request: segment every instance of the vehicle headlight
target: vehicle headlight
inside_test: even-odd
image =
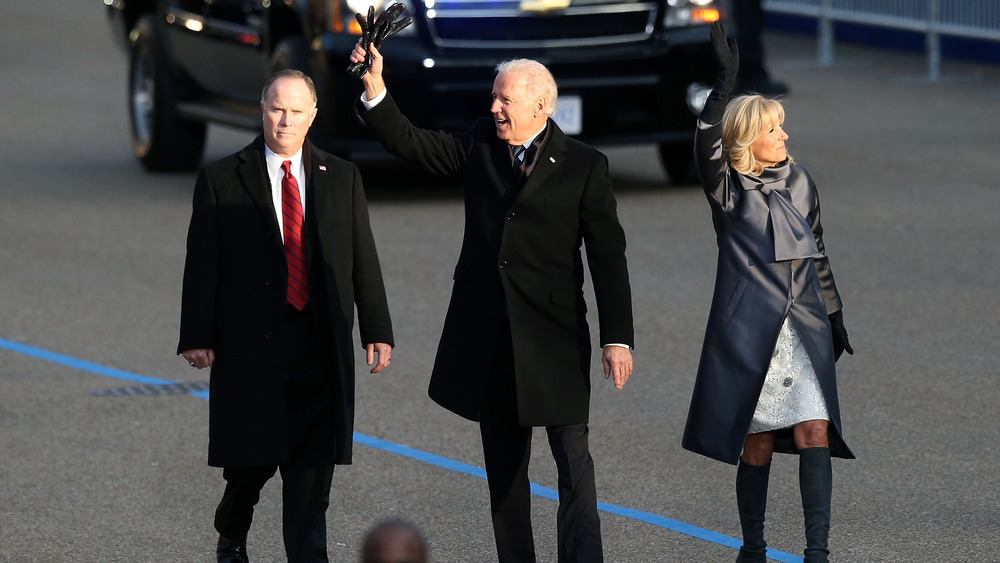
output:
[[[376,17],[392,2],[385,0],[331,0],[330,12],[331,26],[332,30],[339,33],[347,33],[360,36],[362,32],[359,24],[356,19],[355,14],[359,13],[366,16],[370,5],[375,8]],[[412,24],[398,32],[399,37],[414,34],[416,26]],[[412,16],[413,12],[411,7],[407,5],[406,9],[400,17]]]
[[[700,115],[707,101],[709,95],[710,95],[714,87],[699,83],[693,83],[688,86],[686,96],[686,101],[689,109],[695,116]]]
[[[376,14],[380,13],[385,6],[385,2],[382,0],[345,0],[347,6],[352,12],[351,16],[353,17],[353,13],[357,13],[366,14],[368,10],[369,6],[374,6]]]
[[[722,18],[720,2],[716,0],[667,0],[667,4],[663,22],[665,28],[672,28],[711,23]]]

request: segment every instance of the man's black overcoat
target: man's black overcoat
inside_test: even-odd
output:
[[[606,156],[566,136],[551,119],[551,133],[526,184],[518,191],[507,143],[497,138],[493,119],[480,119],[468,131],[458,135],[415,128],[400,112],[389,94],[372,110],[357,109],[381,143],[393,154],[460,182],[464,192],[465,222],[463,246],[454,274],[453,291],[430,382],[429,395],[442,406],[468,419],[478,420],[499,330],[509,321],[513,346],[519,418],[523,426],[538,426],[586,423],[589,417],[591,345],[583,291],[584,271],[580,246],[585,245],[597,306],[601,345],[612,343],[633,345],[631,296],[625,252],[626,244],[610,182]]]
[[[214,349],[217,358],[211,372],[209,465],[224,467],[271,465],[284,462],[288,456],[285,387],[280,361],[280,334],[286,302],[287,268],[264,159],[264,139],[260,137],[241,151],[204,167],[197,179],[187,245],[178,351],[203,348]],[[362,343],[393,343],[391,322],[360,174],[355,165],[320,151],[307,142],[302,152],[306,176],[306,219],[310,301],[322,345],[333,367],[329,375],[334,394],[334,433],[337,447],[329,462],[342,464],[351,463],[354,409],[354,362],[353,331],[355,303]]]

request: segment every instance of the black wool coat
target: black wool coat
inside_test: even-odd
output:
[[[787,163],[767,170],[759,177],[739,175],[722,157],[720,124],[696,132],[695,153],[698,170],[711,208],[719,250],[715,288],[698,371],[682,443],[685,449],[729,463],[737,463],[756,407],[781,326],[787,315],[792,319],[813,366],[830,415],[829,436],[831,456],[854,458],[842,437],[833,345],[828,315],[843,307],[825,251],[818,195],[814,183],[801,165]],[[774,451],[791,454],[797,451],[789,433],[778,432]]]
[[[286,384],[280,363],[280,333],[286,302],[287,267],[264,158],[264,139],[260,137],[241,151],[202,168],[196,182],[184,273],[179,352],[191,349],[214,349],[216,357],[210,384],[209,465],[223,467],[278,465],[288,459],[288,431],[286,417]],[[352,451],[355,373],[353,331],[356,304],[362,344],[393,341],[391,322],[360,174],[353,164],[320,151],[307,142],[302,154],[306,176],[306,232],[310,303],[322,347],[332,367],[329,377],[334,399],[333,429],[337,450],[330,453],[329,463],[350,464]]]
[[[601,346],[612,342],[633,346],[631,295],[625,252],[626,240],[618,218],[605,155],[565,135],[551,119],[547,126],[553,129],[525,185],[518,191],[507,143],[497,138],[494,120],[483,118],[462,134],[428,131],[413,126],[399,111],[390,94],[369,112],[359,102],[358,113],[388,151],[432,172],[459,180],[464,193],[465,223],[463,244],[454,275],[453,290],[430,382],[429,396],[440,405],[468,419],[478,420],[499,332],[509,320],[513,348],[519,419],[524,427],[583,423],[589,420],[591,344],[583,291],[584,271],[581,249],[584,243],[597,306]]]

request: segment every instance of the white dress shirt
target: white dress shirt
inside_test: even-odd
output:
[[[302,157],[302,148],[290,158],[285,158],[278,155],[265,145],[265,158],[268,176],[271,187],[272,202],[283,242],[284,240],[282,202],[282,183],[284,176],[282,165],[285,160],[291,161],[291,171],[298,185],[300,198],[302,205],[303,217],[305,217],[305,207],[306,203],[305,190],[305,172]]]

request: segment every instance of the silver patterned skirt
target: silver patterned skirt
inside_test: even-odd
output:
[[[809,357],[790,318],[786,316],[779,333],[764,383],[748,433],[758,433],[793,427],[798,423],[810,420],[829,420],[829,414],[814,370]]]

